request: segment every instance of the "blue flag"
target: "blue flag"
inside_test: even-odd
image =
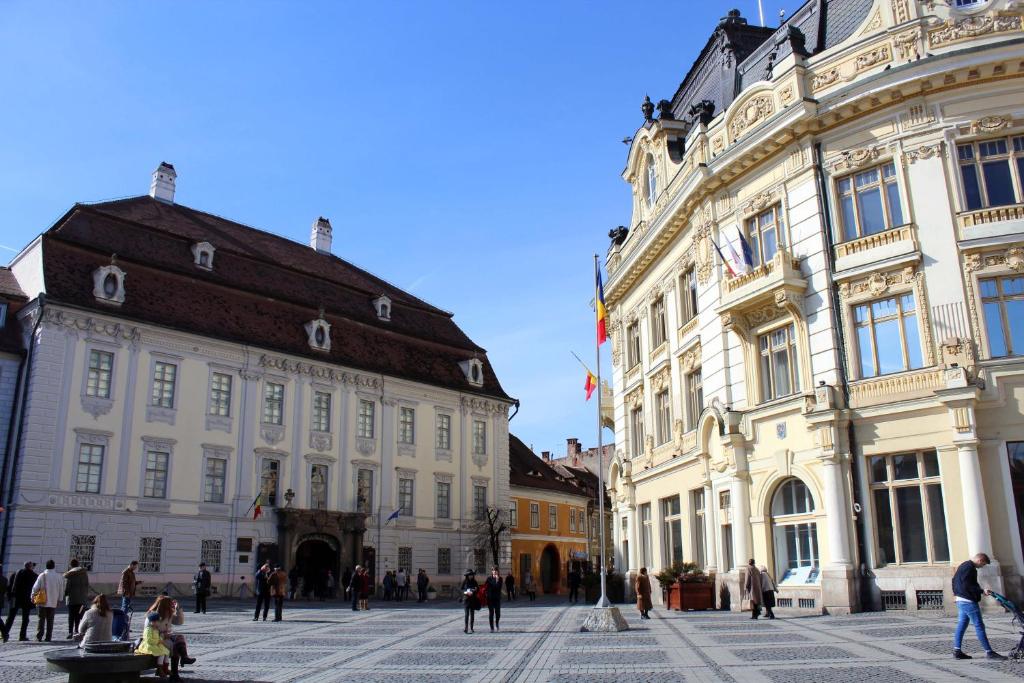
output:
[[[401,508],[400,508],[393,511],[385,521],[385,523],[389,523],[389,522],[398,518],[401,512]]]

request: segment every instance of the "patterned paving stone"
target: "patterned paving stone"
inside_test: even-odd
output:
[[[288,647],[331,648],[333,647],[342,648],[365,647],[376,638],[372,636],[331,636],[319,638],[299,637],[275,639],[275,646]]]
[[[738,658],[745,661],[760,661],[765,662],[776,661],[836,659],[850,659],[855,656],[848,651],[837,647],[829,646],[815,646],[809,647],[803,646],[796,649],[792,648],[766,648],[734,649],[730,652]]]
[[[1008,661],[1006,662],[986,662],[982,664],[985,668],[1019,678],[1024,678],[1024,661]]]
[[[598,651],[592,650],[586,652],[585,659],[577,652],[564,652],[559,659],[559,663],[563,665],[573,665],[578,666],[582,664],[591,665],[644,665],[664,663],[668,662],[667,653],[659,651],[639,650]]]
[[[428,652],[416,653],[412,659],[408,653],[392,654],[376,663],[379,667],[402,665],[422,667],[427,666],[456,667],[464,667],[472,665],[481,665],[499,653],[495,651],[480,650],[470,642],[463,642],[464,651],[455,650],[447,652]]]
[[[831,683],[861,683],[865,682],[906,683],[932,683],[927,679],[911,676],[900,670],[891,667],[877,666],[857,666],[855,667],[844,667],[785,669],[774,669],[764,672],[769,680],[778,683],[820,683],[824,681]]]
[[[336,653],[329,651],[301,651],[266,649],[256,649],[230,653],[225,656],[219,656],[215,661],[220,664],[230,663],[261,664],[306,664],[330,657]]]
[[[468,676],[451,673],[442,674],[425,672],[403,672],[377,673],[345,673],[336,678],[328,679],[333,683],[461,683],[468,680]]]
[[[733,623],[709,623],[698,625],[697,628],[703,631],[737,631],[760,630],[773,630],[779,627],[775,623],[769,622],[757,622],[748,618],[747,620]]]
[[[579,683],[584,680],[588,683],[623,683],[625,679],[622,674],[614,673],[599,674],[589,673],[584,676],[574,674],[560,673],[549,678],[550,683]],[[628,680],[632,683],[684,683],[687,679],[683,673],[677,672],[644,672],[629,676]]]
[[[799,633],[783,632],[776,632],[772,633],[717,634],[712,635],[716,644],[752,644],[756,643],[773,644],[777,644],[799,642],[806,642],[810,640],[807,636]]]
[[[900,643],[908,647],[943,656],[951,656],[952,648],[952,627],[948,631],[948,638],[943,640],[922,640]],[[1004,654],[1015,646],[1018,641],[1003,637],[993,637],[990,632],[989,640],[992,647]],[[969,637],[964,637],[963,650],[969,654],[981,652],[981,647],[970,632]]]
[[[949,634],[949,630],[945,627],[941,625],[924,625],[920,626],[907,624],[901,626],[885,628],[861,629],[854,629],[854,631],[871,639],[893,639],[917,636],[932,636]]]
[[[655,648],[659,647],[660,642],[658,638],[653,636],[635,635],[626,636],[619,634],[612,635],[596,634],[568,638],[565,643],[568,647],[583,647],[588,648],[592,647],[609,648],[623,647],[628,648],[650,647]]]
[[[468,641],[465,636],[460,637],[440,638],[430,638],[426,640],[416,642],[415,648],[463,648],[469,646],[475,645],[476,641]],[[502,648],[510,646],[514,642],[512,638],[508,638],[488,635],[485,643],[488,648]]]

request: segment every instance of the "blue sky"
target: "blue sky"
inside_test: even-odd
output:
[[[566,436],[595,445],[596,401],[583,402],[584,375],[569,350],[593,360],[592,254],[606,251],[608,229],[629,222],[630,190],[620,177],[628,148],[620,142],[641,124],[641,98],[670,98],[720,17],[736,6],[753,22],[758,18],[756,0],[707,1],[677,0],[652,6],[625,2],[157,2],[45,3],[0,1],[0,85],[5,96],[0,112],[0,261],[5,261],[74,203],[143,194],[159,160],[171,161],[178,171],[178,202],[306,242],[311,222],[321,214],[333,221],[334,253],[455,314],[456,322],[486,350],[507,392],[523,401],[510,429],[538,450],[564,451]],[[795,9],[800,2],[767,0],[766,17]]]

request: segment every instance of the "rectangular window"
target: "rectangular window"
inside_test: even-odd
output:
[[[514,529],[518,527],[518,504],[516,500],[512,500],[510,507],[510,527]]]
[[[648,567],[649,569],[653,567],[653,560],[651,507],[650,503],[646,503],[640,506],[641,558],[642,567]]]
[[[71,560],[77,560],[82,567],[87,571],[93,571],[93,567],[95,551],[96,539],[96,535],[72,535],[71,540],[69,556],[69,565]]]
[[[1024,277],[1014,276],[979,279],[979,287],[984,315],[985,330],[991,358],[1024,354]]]
[[[153,537],[142,537],[140,540],[138,557],[139,561],[139,572],[144,573],[153,573],[160,572],[161,563],[162,539]]]
[[[666,564],[683,561],[682,523],[680,497],[676,495],[660,501],[663,524],[663,555]]]
[[[633,323],[627,326],[626,335],[627,366],[630,368],[634,367],[640,362],[641,356],[640,332],[638,323]]]
[[[706,551],[705,547],[706,531],[705,494],[704,489],[700,488],[690,492],[691,504],[693,511],[693,534],[692,538],[693,552],[693,560],[701,570],[706,566]]]
[[[1021,180],[1024,175],[1024,135],[958,145],[957,150],[962,182],[967,210],[1008,205],[1022,202]]]
[[[171,363],[157,361],[154,365],[154,371],[151,402],[153,406],[170,409],[174,408],[175,386],[177,366]]]
[[[838,180],[838,194],[843,231],[845,240],[851,240],[885,231],[903,224],[904,222],[894,162],[889,162],[880,166],[855,173]]]
[[[373,482],[374,474],[373,470],[367,469],[359,469],[357,473],[356,496],[356,510],[365,514],[373,514],[373,508],[374,502],[373,493]]]
[[[319,432],[331,432],[331,394],[327,392],[315,391],[313,395],[312,430]]]
[[[576,532],[576,511],[574,508],[570,508],[569,513],[569,530],[572,534]]]
[[[686,375],[685,379],[687,394],[687,430],[693,430],[697,428],[697,423],[703,410],[703,397],[702,374],[701,369],[699,368]]]
[[[473,454],[480,455],[486,454],[486,423],[483,421],[475,420],[473,423]]]
[[[733,536],[731,523],[721,526],[722,538],[722,550],[723,560],[722,571],[730,571],[735,566],[733,546]]]
[[[284,385],[270,382],[266,382],[264,389],[263,423],[274,425],[283,425],[284,398]]]
[[[752,252],[752,265],[755,267],[772,260],[779,248],[785,246],[784,227],[782,220],[781,207],[777,205],[747,220],[746,225],[747,236]]]
[[[621,519],[621,534],[620,532],[621,544],[622,568],[623,572],[629,572],[630,568],[629,561],[630,561],[629,554],[628,527],[628,517],[624,516]]]
[[[474,569],[478,575],[483,574],[488,574],[486,567],[487,563],[487,554],[485,549],[481,548],[474,548],[473,553]]]
[[[221,458],[208,458],[206,462],[206,468],[204,484],[204,502],[211,503],[224,503],[225,495],[226,465],[226,460]]]
[[[276,507],[280,467],[280,461],[272,459],[263,459],[261,467],[261,491],[263,498],[262,503],[270,507]]]
[[[549,503],[548,510],[548,524],[549,530],[556,530],[558,527],[558,513],[557,506]]]
[[[439,519],[450,519],[451,513],[450,509],[451,497],[451,486],[450,482],[436,482],[436,517]]]
[[[439,547],[437,550],[437,573],[440,575],[450,575],[452,571],[451,568],[451,549],[448,547]]]
[[[410,478],[399,478],[398,498],[400,514],[403,516],[412,517],[414,508],[413,507],[414,479]]]
[[[683,273],[680,279],[679,287],[680,301],[679,307],[680,313],[680,327],[697,316],[697,285],[695,269],[691,267]]]
[[[357,436],[360,438],[373,439],[375,432],[375,402],[367,400],[360,400],[359,404],[357,420]]]
[[[0,331],[5,327],[8,309],[8,303],[0,303]]]
[[[856,331],[859,365],[862,379],[923,367],[923,362],[914,295],[904,294],[899,296],[875,301],[854,307],[854,322]]]
[[[76,492],[100,494],[102,468],[105,451],[105,447],[101,445],[82,443],[79,447],[79,455],[76,476]]]
[[[90,350],[86,390],[86,396],[109,399],[111,395],[111,380],[114,355],[110,352]]]
[[[225,417],[230,417],[232,382],[232,377],[226,373],[213,372],[211,376],[209,414],[214,416]]]
[[[328,493],[329,471],[328,466],[324,464],[312,464],[310,471],[310,505],[311,509],[327,509],[328,505]]]
[[[399,422],[399,442],[403,444],[410,445],[415,444],[415,409],[407,407],[400,407]]]
[[[473,514],[476,521],[481,521],[486,519],[487,509],[487,486],[484,484],[474,484],[473,489]]]
[[[412,547],[398,547],[398,565],[400,569],[404,569],[407,573],[411,571],[412,561]]]
[[[659,445],[668,442],[671,438],[671,408],[669,394],[667,389],[655,395],[655,400],[656,438]]]
[[[630,430],[631,456],[635,458],[640,456],[644,450],[644,427],[643,408],[640,406],[630,411]]]
[[[906,454],[873,456],[870,461],[872,497],[877,534],[876,543],[878,565],[913,563],[946,564],[950,558],[937,452],[930,450]]]
[[[539,518],[539,503],[530,503],[530,527],[533,529],[540,529]]]
[[[144,488],[144,496],[152,498],[166,498],[169,454],[161,451],[147,451]]]
[[[799,391],[798,358],[795,337],[795,326],[791,325],[777,329],[759,337],[759,346],[761,365],[762,400],[767,401],[791,395]]]
[[[222,542],[218,540],[205,539],[201,541],[201,551],[200,560],[205,563],[209,571],[213,573],[219,573],[221,569],[222,551]]]
[[[659,297],[651,306],[651,326],[652,336],[651,341],[652,349],[658,349],[667,339],[666,327],[665,304],[664,297]]]
[[[451,450],[451,416],[443,413],[436,414],[436,448],[444,450]]]

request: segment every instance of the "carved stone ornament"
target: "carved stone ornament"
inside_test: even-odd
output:
[[[673,442],[677,451],[682,451],[685,431],[683,420],[679,419],[675,419],[673,425]]]
[[[899,24],[909,21],[910,17],[908,4],[909,0],[892,0],[891,4],[892,8],[894,23]]]
[[[646,465],[649,467],[653,465],[655,443],[653,435],[647,434],[644,441],[645,445],[644,450],[644,454]]]
[[[469,412],[482,412],[490,414],[494,414],[507,415],[508,409],[508,404],[491,401],[480,398],[463,396],[461,399],[461,405],[464,413]]]
[[[663,369],[654,375],[650,380],[653,392],[657,394],[669,388],[670,384],[670,368],[666,365]]]
[[[699,341],[683,354],[680,360],[681,367],[684,373],[688,373],[693,371],[697,368],[701,367],[702,361],[702,347]]]
[[[866,147],[845,151],[841,154],[840,158],[833,162],[832,167],[834,172],[842,172],[859,168],[870,164],[876,161],[880,155],[880,149],[877,147]]]
[[[260,357],[258,362],[261,367],[268,368],[284,372],[301,375],[330,382],[341,383],[363,388],[380,389],[380,379],[376,377],[361,375],[302,361],[295,361],[282,357],[270,356],[265,354]]]
[[[920,35],[919,30],[915,28],[896,35],[894,38],[895,45],[901,59],[908,61],[917,60],[920,56]]]
[[[752,127],[774,113],[774,103],[772,94],[763,94],[752,98],[745,103],[730,123],[729,128],[732,139],[736,139]]]
[[[939,156],[943,153],[944,142],[940,141],[930,145],[922,145],[917,148],[904,152],[908,162],[912,164],[919,160],[924,160]]]
[[[93,416],[94,419],[98,419],[99,416],[108,414],[111,410],[113,406],[113,401],[109,399],[105,399],[96,397],[81,396],[81,403],[83,411]]]
[[[93,296],[100,302],[117,305],[124,303],[125,299],[125,285],[126,273],[114,263],[114,257],[112,257],[112,264],[98,268],[92,273],[94,287]]]
[[[892,58],[891,50],[889,44],[882,44],[858,55],[854,61],[856,72],[860,72],[870,68],[876,66],[890,62]]]
[[[991,116],[986,116],[971,122],[970,127],[970,134],[986,134],[993,133],[1010,127],[1014,124],[1011,116],[993,115]]]
[[[167,408],[149,405],[146,408],[146,422],[159,422],[174,426],[176,419],[176,409],[172,408]]]
[[[745,203],[743,209],[744,214],[760,212],[772,204],[776,199],[776,190],[765,190],[754,196]]]
[[[713,228],[713,224],[710,220],[697,226],[695,237],[695,251],[696,273],[698,282],[702,285],[707,284],[713,272],[715,262],[714,257],[713,246],[711,242],[711,235]]]
[[[782,88],[779,93],[780,99],[783,104],[788,104],[794,99],[795,95],[795,90],[793,84],[789,83]]]
[[[838,81],[840,76],[839,66],[835,66],[815,75],[812,79],[811,88],[813,93],[828,87]]]
[[[285,431],[283,427],[284,426],[263,424],[260,429],[261,436],[268,444],[275,445],[283,440]]]
[[[941,358],[943,366],[950,367],[955,364],[959,367],[971,370],[976,366],[976,359],[971,340],[957,337],[952,337],[943,341],[940,345]]]
[[[374,439],[368,438],[360,438],[356,437],[356,451],[362,455],[368,456],[373,454],[376,449],[376,443]]]
[[[304,328],[307,334],[308,340],[308,344],[310,348],[318,351],[329,352],[331,349],[331,338],[330,333],[331,325],[323,317],[323,311],[321,308],[320,317],[304,324]]]
[[[332,434],[325,432],[312,431],[309,435],[309,447],[319,452],[324,452],[330,450],[332,445]]]
[[[636,409],[642,407],[643,403],[643,387],[639,386],[627,395],[625,400],[630,409]]]
[[[989,34],[1019,31],[1023,28],[1024,17],[1017,14],[1003,15],[991,13],[983,15],[974,15],[963,17],[951,17],[937,28],[928,31],[928,41],[930,47],[935,48]]]
[[[776,304],[772,303],[761,307],[752,311],[746,315],[748,327],[756,327],[769,322],[779,317],[783,313]]]

